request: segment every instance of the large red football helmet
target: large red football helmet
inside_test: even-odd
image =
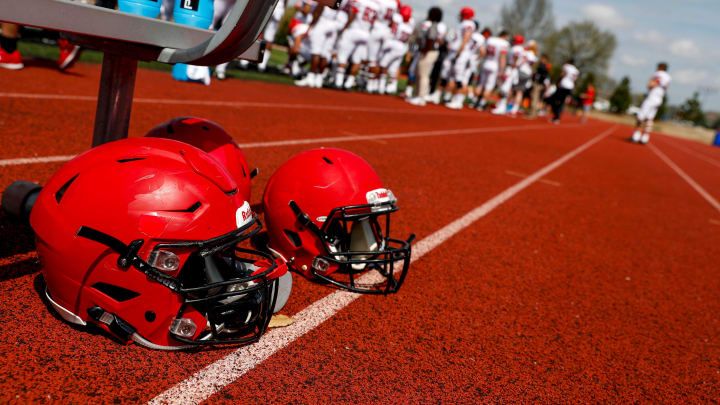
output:
[[[345,150],[330,148],[306,151],[291,158],[274,173],[267,184],[263,198],[265,217],[269,240],[268,249],[289,262],[288,266],[308,277],[317,277],[338,287],[361,293],[385,294],[395,292],[400,288],[408,271],[411,252],[410,244],[414,235],[404,241],[390,238],[390,214],[397,211],[396,200],[391,191],[385,188],[373,168],[362,158]],[[373,271],[357,281],[359,274],[369,270]]]
[[[68,322],[83,325],[94,323],[125,342],[135,341],[153,349],[175,349],[205,345],[253,342],[263,333],[277,304],[278,280],[288,269],[271,255],[237,245],[260,231],[261,225],[249,205],[239,194],[236,182],[220,164],[206,153],[188,144],[166,139],[136,138],[112,142],[92,149],[68,162],[43,187],[31,212],[31,225],[36,233],[37,251],[42,261],[47,297],[52,307]]]
[[[474,11],[472,8],[468,7],[463,7],[460,12],[460,20],[468,20],[473,18],[474,16]]]
[[[178,117],[159,125],[148,132],[145,136],[172,139],[190,144],[208,153],[221,163],[234,178],[238,186],[240,196],[250,202],[251,180],[257,173],[257,169],[250,170],[244,154],[232,137],[219,125],[209,120],[193,117]]]
[[[402,17],[404,22],[409,22],[412,17],[412,11],[413,13],[411,6],[407,5],[405,5],[400,8],[400,12],[399,12]]]

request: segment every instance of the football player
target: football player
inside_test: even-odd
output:
[[[486,103],[486,98],[490,96],[496,85],[498,76],[498,72],[504,72],[507,62],[507,53],[510,45],[507,39],[508,35],[508,31],[502,31],[499,36],[488,38],[483,49],[481,47],[481,55],[484,59],[477,88],[477,97],[476,108],[479,110],[484,110]]]
[[[648,87],[649,91],[641,106],[640,111],[637,115],[637,122],[631,140],[638,143],[647,144],[650,138],[650,132],[652,129],[653,121],[658,109],[662,104],[666,91],[671,81],[671,76],[667,73],[668,67],[668,63],[662,62],[657,65],[657,70],[648,83]]]

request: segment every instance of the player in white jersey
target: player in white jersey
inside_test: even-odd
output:
[[[498,72],[504,72],[507,62],[507,55],[510,45],[507,39],[508,35],[508,31],[502,31],[498,37],[491,37],[487,39],[484,46],[481,51],[481,56],[485,56],[481,68],[477,89],[477,95],[478,99],[476,106],[479,110],[483,110],[486,104],[486,100],[495,88],[498,76]]]
[[[392,37],[384,43],[381,51],[380,66],[381,73],[378,90],[380,94],[388,93],[393,94],[397,91],[397,77],[400,66],[408,52],[408,42],[414,31],[414,21],[412,18],[412,8],[408,5],[403,5],[400,9],[398,13],[393,16],[393,21],[391,27],[391,31]]]
[[[649,91],[641,106],[640,110],[637,114],[637,121],[634,132],[631,139],[634,142],[639,142],[645,145],[649,141],[654,119],[658,109],[662,104],[667,89],[671,81],[671,77],[667,72],[668,66],[666,62],[662,62],[657,65],[657,70],[648,83],[648,87]]]
[[[579,70],[574,65],[574,59],[570,58],[562,67],[562,73],[557,85],[557,88],[555,92],[552,96],[551,105],[554,117],[551,120],[552,123],[558,123],[567,98],[575,87],[575,83],[580,74]]]
[[[537,44],[535,40],[530,40],[524,50],[523,56],[517,67],[517,80],[513,85],[513,91],[515,92],[514,101],[510,114],[514,116],[517,114],[522,103],[526,89],[530,88],[530,79],[532,75],[532,67],[538,62],[537,51]]]
[[[288,65],[290,68],[290,72],[295,78],[301,74],[300,64],[297,60],[298,55],[302,52],[309,60],[309,45],[307,41],[308,34],[314,22],[314,16],[313,11],[318,4],[313,0],[298,0],[295,6],[295,13],[289,25],[289,32]]]
[[[518,69],[521,64],[524,63],[525,49],[523,45],[524,41],[524,37],[518,34],[513,37],[513,45],[510,49],[507,56],[507,65],[501,77],[499,91],[501,97],[492,113],[500,115],[505,115],[507,111],[507,102],[513,89],[513,86],[517,84],[519,76],[519,72]]]
[[[468,94],[468,86],[472,72],[477,68],[477,55],[479,50],[485,44],[485,39],[481,33],[477,31],[479,25],[473,21],[473,25],[475,29],[469,36],[468,40],[462,44],[458,51],[458,54],[453,65],[451,80],[448,86],[448,92],[452,94],[450,102],[446,104],[446,107],[454,109],[461,109]]]
[[[266,51],[264,52],[263,59],[257,68],[261,71],[265,71],[269,60],[274,43],[275,36],[278,28],[286,9],[285,0],[279,0],[263,32],[263,38],[266,42]]]
[[[340,15],[345,13],[341,9],[349,0],[343,0],[338,10],[319,5],[313,10],[313,25],[308,34],[309,48],[311,55],[311,64],[310,71],[303,79],[295,81],[295,85],[321,88],[323,81],[323,72],[331,55],[332,46],[334,45],[338,31],[338,21],[342,21],[343,26],[346,20]]]
[[[368,61],[370,77],[368,83],[367,89],[369,93],[374,93],[378,91],[380,70],[379,63],[380,52],[383,47],[384,43],[392,38],[391,27],[393,20],[393,16],[399,12],[399,5],[397,0],[376,0],[379,5],[379,11],[371,32],[368,43]]]
[[[431,92],[428,97],[428,101],[439,104],[445,93],[445,97],[444,101],[449,101],[457,85],[455,78],[458,69],[454,69],[457,65],[459,69],[462,65],[467,64],[469,45],[472,33],[476,31],[477,27],[475,23],[472,19],[474,16],[474,10],[468,6],[461,9],[458,17],[460,24],[455,31],[448,35],[446,43],[447,53],[442,61],[440,73],[440,82]]]
[[[379,10],[379,4],[374,0],[351,0],[351,11],[349,15],[348,21],[339,40],[338,49],[338,68],[335,79],[335,87],[349,89],[353,87],[355,83],[355,75],[358,71],[360,66],[360,62],[368,60],[368,50],[367,46],[369,38],[369,34],[377,17]],[[345,70],[351,60],[352,57],[352,64],[347,72],[347,81]]]

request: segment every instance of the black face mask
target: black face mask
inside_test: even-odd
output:
[[[405,279],[409,267],[411,255],[411,242],[415,237],[414,233],[406,241],[389,238],[390,224],[390,214],[398,209],[394,201],[379,203],[340,207],[331,210],[321,228],[317,227],[295,202],[291,200],[290,206],[299,221],[323,241],[326,254],[316,256],[311,267],[312,274],[320,279],[337,287],[358,293],[371,294],[385,294],[397,292]],[[363,272],[375,270],[380,274],[369,283],[358,279]],[[328,271],[333,267],[338,268],[328,275]]]
[[[111,236],[88,227],[81,227],[77,235],[104,244],[120,254],[117,265],[125,270],[131,266],[183,297],[183,303],[170,328],[170,333],[177,341],[190,345],[244,344],[256,341],[266,330],[274,308],[278,290],[278,279],[268,277],[278,268],[271,254],[237,247],[239,243],[250,238],[262,229],[262,224],[255,218],[247,224],[227,234],[203,241],[188,241],[156,244],[147,263],[136,254],[144,242],[141,238],[127,245]],[[161,266],[156,267],[164,251],[194,249],[175,278],[164,273]],[[199,312],[207,319],[207,325],[197,325],[182,316],[190,307]],[[253,264],[260,261],[270,265],[259,267]],[[195,338],[197,328],[204,329],[208,328]]]

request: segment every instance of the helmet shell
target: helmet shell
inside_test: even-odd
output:
[[[192,117],[177,117],[161,124],[149,131],[145,136],[171,139],[187,143],[206,152],[223,165],[236,181],[240,195],[245,201],[250,201],[251,188],[250,170],[245,155],[232,137],[219,125],[214,122],[202,118]]]
[[[232,176],[212,157],[191,145],[168,139],[136,138],[116,141],[96,147],[72,159],[53,175],[38,196],[30,218],[31,225],[36,235],[38,253],[43,263],[42,271],[52,300],[84,322],[89,322],[88,309],[97,306],[120,317],[134,327],[139,335],[156,344],[164,346],[178,345],[168,333],[168,326],[178,313],[183,301],[182,297],[133,267],[123,269],[118,266],[118,253],[103,244],[76,235],[82,226],[103,232],[126,244],[139,239],[145,240],[138,254],[146,262],[153,247],[161,242],[205,240],[237,230],[237,212],[244,204]],[[206,324],[205,318],[198,312],[190,310],[184,313],[198,325],[197,336]],[[178,276],[189,253],[179,252],[180,268],[169,275]]]
[[[302,210],[309,215],[312,222],[321,229],[324,224],[326,217],[333,209],[347,206],[368,204],[368,192],[384,188],[378,175],[368,162],[356,154],[341,149],[331,148],[323,148],[306,151],[294,156],[277,169],[268,182],[263,195],[265,218],[269,239],[269,246],[283,255],[287,259],[295,258],[291,266],[307,276],[311,276],[310,269],[314,257],[326,253],[326,249],[322,241],[306,227],[302,226],[289,205],[291,200],[295,201]]]

